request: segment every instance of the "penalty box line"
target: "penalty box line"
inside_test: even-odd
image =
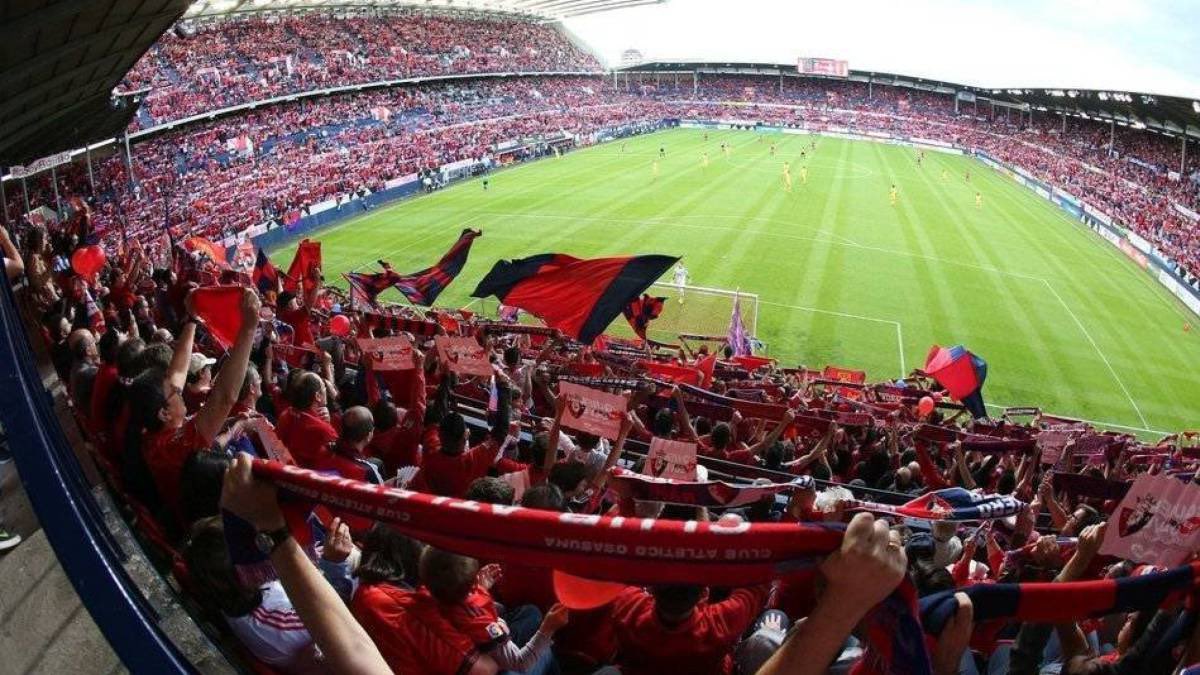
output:
[[[758,303],[766,305],[830,315],[882,324],[887,324],[895,327],[900,369],[900,377],[907,376],[907,371],[904,353],[904,346],[902,328],[902,323],[898,321],[887,319],[832,310],[767,301],[760,298]]]

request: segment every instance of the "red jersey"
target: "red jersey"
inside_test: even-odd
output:
[[[321,458],[329,453],[328,445],[337,439],[337,432],[330,423],[313,413],[290,408],[278,416],[277,433],[280,439],[289,450],[299,466],[312,469]]]
[[[613,622],[618,644],[617,663],[624,675],[655,675],[672,672],[687,673],[691,675],[730,675],[733,671],[732,649],[744,632],[763,609],[769,587],[765,585],[734,590],[726,600],[712,604],[702,600],[687,619],[675,626],[664,626],[656,616],[654,597],[642,588],[627,588],[612,603]]]
[[[314,344],[314,338],[311,325],[309,312],[307,308],[303,307],[295,310],[284,310],[279,312],[278,316],[281,321],[290,325],[294,328],[294,333],[293,344],[301,346],[309,346]]]
[[[418,479],[427,492],[437,495],[453,497],[462,497],[473,481],[486,475],[489,469],[494,463],[498,449],[493,442],[487,441],[459,455],[450,455],[440,451],[424,453]]]
[[[512,638],[507,627],[499,618],[493,597],[487,590],[476,584],[463,602],[453,605],[441,605],[442,614],[457,631],[469,639],[477,651],[485,654]]]
[[[108,406],[112,391],[118,380],[118,372],[116,364],[102,364],[96,374],[93,385],[89,414],[89,421],[94,432],[107,433],[111,430],[112,419],[109,419]]]
[[[352,613],[375,643],[393,672],[416,675],[454,675],[469,671],[478,655],[469,639],[455,630],[439,613],[437,601],[425,591],[411,591],[386,583],[360,585],[355,593],[350,606]]]
[[[160,500],[175,513],[179,513],[180,486],[182,469],[188,458],[194,453],[206,450],[211,446],[213,439],[203,437],[196,427],[194,417],[188,417],[182,426],[176,429],[164,429],[157,432],[148,432],[143,436],[141,449],[144,460],[153,477]]]

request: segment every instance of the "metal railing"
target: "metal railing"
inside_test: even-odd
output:
[[[25,490],[56,557],[80,599],[119,658],[131,672],[163,674],[196,672],[158,627],[156,615],[122,565],[125,556],[111,536],[73,450],[54,411],[52,397],[43,386],[10,283],[0,279],[0,417]]]

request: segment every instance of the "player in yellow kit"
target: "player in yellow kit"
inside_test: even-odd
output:
[[[975,205],[977,209],[982,209],[982,197],[980,192],[977,192],[975,196]]]
[[[800,176],[802,184],[806,184],[808,176],[808,170],[806,166],[802,166],[800,170]]]
[[[898,191],[897,187],[893,184],[890,189],[890,193],[889,197],[891,205],[896,207],[898,200]]]
[[[654,160],[652,164],[652,179],[656,180],[659,175],[659,160]]]
[[[948,179],[948,173],[946,169],[942,169],[941,174],[941,181],[945,183]]]
[[[706,169],[709,165],[709,161],[708,152],[702,153],[701,164],[702,168]]]
[[[786,161],[783,166],[783,172],[782,174],[786,192],[791,193],[792,191],[792,178],[790,172],[790,164]]]

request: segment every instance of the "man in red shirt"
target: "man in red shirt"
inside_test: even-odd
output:
[[[446,413],[439,422],[438,431],[439,448],[435,451],[426,452],[422,458],[421,469],[416,480],[418,489],[442,496],[461,497],[474,480],[487,474],[488,470],[500,460],[500,446],[508,434],[511,396],[511,382],[499,372],[496,376],[499,391],[497,416],[488,438],[482,443],[466,451],[467,431],[464,418],[457,412]]]
[[[624,675],[649,675],[674,672],[696,675],[730,675],[733,671],[732,649],[763,609],[770,587],[765,585],[736,590],[723,602],[709,603],[706,599],[707,589],[697,586],[673,585],[655,587],[649,590],[632,587],[624,591],[612,603],[612,614],[618,645],[617,663]]]
[[[126,471],[145,481],[143,470],[148,473],[153,485],[142,485],[144,497],[150,496],[151,506],[164,505],[178,518],[179,483],[184,463],[194,453],[207,449],[221,430],[238,396],[248,363],[260,306],[257,294],[252,289],[244,289],[241,304],[242,322],[235,342],[204,404],[196,415],[188,417],[182,395],[192,351],[196,323],[193,318],[185,323],[177,340],[169,368],[165,372],[153,368],[134,380],[130,391],[131,421],[127,434]]]
[[[326,383],[315,373],[307,372],[298,377],[288,392],[290,407],[279,415],[277,432],[281,440],[289,450],[299,466],[314,469],[318,460],[328,452],[328,446],[337,439],[337,432],[330,422],[326,401]]]

